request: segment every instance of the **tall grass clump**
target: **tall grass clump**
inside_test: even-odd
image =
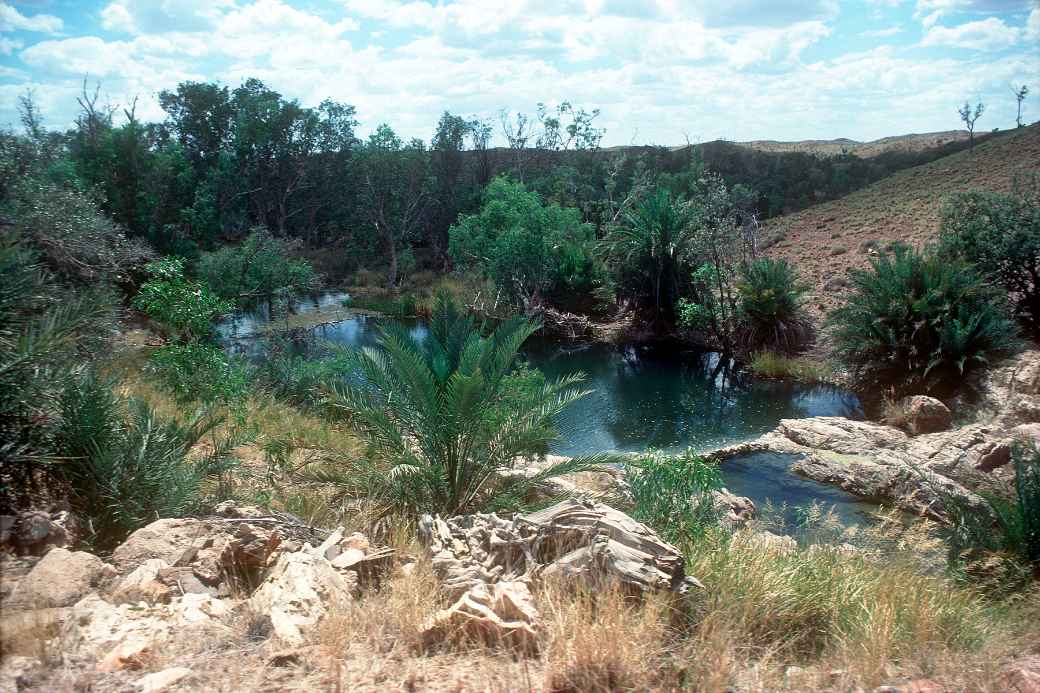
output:
[[[157,518],[183,516],[198,504],[207,466],[189,460],[190,449],[220,422],[216,418],[198,414],[185,423],[159,416],[148,404],[138,399],[124,399],[113,392],[111,384],[88,372],[68,385],[59,398],[60,422],[56,434],[58,448],[63,456],[62,471],[72,490],[75,504],[90,520],[91,542],[99,549],[109,548],[123,539],[132,531]]]
[[[678,455],[667,455],[654,451],[625,462],[633,504],[631,516],[650,526],[671,541],[687,540],[702,536],[718,523],[719,514],[712,492],[723,487],[717,466],[703,460],[688,450]]]
[[[983,280],[971,265],[963,261],[941,255],[932,250],[918,251],[907,247],[871,260],[871,269],[852,272],[852,289],[846,304],[833,312],[829,318],[837,356],[858,375],[868,374],[874,379],[933,387],[959,377],[973,367],[986,363],[993,353],[1014,348],[1016,331],[1006,312],[1006,297]]]
[[[813,335],[811,323],[802,309],[802,298],[806,290],[799,282],[794,268],[785,260],[760,258],[743,267],[737,285],[739,317],[738,340],[744,349],[751,351],[766,348],[780,351],[787,354],[797,351],[809,343]]]
[[[427,337],[422,342],[416,341],[405,326],[397,323],[383,324],[376,346],[351,353],[345,360],[355,379],[334,384],[329,401],[331,409],[349,419],[367,445],[367,457],[326,478],[383,503],[388,513],[440,512],[450,514],[521,504],[531,489],[547,478],[594,467],[598,458],[578,458],[550,466],[531,476],[510,473],[520,459],[540,454],[556,435],[553,418],[569,404],[586,394],[578,388],[582,377],[576,375],[548,382],[539,388],[511,388],[520,346],[537,326],[519,318],[508,319],[484,338],[472,319],[449,297],[441,294],[436,302]]]

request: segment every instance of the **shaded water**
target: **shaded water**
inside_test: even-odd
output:
[[[720,358],[717,353],[691,350],[673,345],[649,346],[565,343],[531,338],[523,349],[526,360],[552,378],[580,371],[586,375],[584,387],[592,392],[571,406],[557,421],[561,437],[552,447],[552,453],[571,456],[599,452],[637,452],[652,448],[671,452],[689,447],[701,452],[753,439],[775,428],[781,419],[828,415],[862,418],[861,404],[852,392],[830,386],[813,386],[756,379]],[[758,504],[801,506],[817,501],[832,506],[843,520],[852,521],[869,505],[838,489],[803,479],[787,471],[792,456],[758,453],[728,460],[722,467],[724,482],[735,493],[748,496]],[[313,337],[351,348],[375,343],[379,318],[359,315],[314,329]],[[258,355],[263,353],[263,340],[249,338],[271,320],[265,309],[232,317],[217,329],[230,348]],[[340,305],[344,294],[326,294],[317,300],[299,305],[298,312],[307,312]],[[417,341],[426,338],[426,326],[420,321],[407,321]]]

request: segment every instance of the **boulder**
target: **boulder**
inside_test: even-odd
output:
[[[952,414],[950,410],[944,403],[937,399],[926,395],[913,395],[902,399],[899,404],[905,414],[908,427],[912,434],[933,433],[949,429],[952,423]]]
[[[0,547],[18,555],[41,556],[54,547],[66,548],[76,543],[81,533],[80,524],[75,515],[66,510],[47,512],[40,510],[30,510],[14,515],[7,515],[0,517]]]
[[[42,608],[70,606],[97,585],[105,574],[104,563],[96,556],[83,552],[72,552],[62,548],[54,548],[45,555],[19,583],[12,593],[11,604],[27,608]]]
[[[907,435],[898,429],[868,422],[851,420],[841,417],[822,416],[803,419],[782,419],[776,432],[796,445],[812,449],[823,449],[844,454],[858,454],[877,448],[895,448],[907,442]]]
[[[428,646],[448,640],[460,639],[492,646],[504,646],[533,654],[537,651],[538,635],[541,629],[540,618],[527,584],[520,581],[509,581],[490,584],[477,584],[470,588],[451,606],[436,613],[422,626],[421,637],[424,645]]]
[[[745,525],[755,516],[756,506],[751,499],[733,494],[727,489],[723,488],[712,492],[712,496],[715,507],[719,515],[721,524],[731,529],[735,529]]]
[[[427,515],[420,520],[420,534],[431,550],[433,566],[446,590],[456,599],[476,585],[536,579],[553,575],[582,579],[588,581],[615,580],[632,592],[663,590],[682,592],[701,583],[685,575],[683,554],[647,527],[621,512],[600,503],[585,499],[570,499],[540,511],[507,519],[491,514],[477,514],[444,519]]]
[[[143,602],[147,604],[170,603],[172,593],[169,587],[159,580],[160,573],[170,567],[166,561],[157,558],[147,560],[130,573],[120,580],[110,596],[110,601],[115,604]]]
[[[227,623],[233,612],[234,603],[205,595],[191,594],[173,599],[169,604],[146,607],[131,604],[113,605],[96,594],[89,594],[73,606],[62,627],[60,643],[63,654],[70,657],[97,658],[100,668],[107,670],[140,668],[169,640],[175,637],[181,639],[199,637],[208,632],[217,631],[225,635],[232,632]]]
[[[175,519],[160,519],[134,532],[113,552],[113,561],[122,572],[129,572],[149,560],[162,560],[171,568],[189,567],[195,579],[186,591],[198,592],[196,581],[220,594],[228,594],[232,586],[244,586],[250,588],[255,584],[281,542],[279,530],[243,522],[209,521],[190,518]]]
[[[353,598],[355,588],[342,577],[324,556],[313,550],[281,554],[273,568],[247,602],[255,615],[269,616],[274,633],[289,644],[301,644],[326,615],[330,609],[346,604]]]

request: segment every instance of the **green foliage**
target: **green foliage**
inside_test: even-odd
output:
[[[196,508],[205,467],[187,460],[189,450],[219,422],[211,417],[197,416],[186,424],[160,417],[143,401],[122,399],[113,393],[111,384],[89,373],[66,386],[59,400],[60,421],[56,436],[56,444],[64,459],[61,470],[73,490],[76,507],[90,518],[91,542],[99,549],[110,548],[124,539],[130,532],[158,518],[182,516]]]
[[[150,276],[150,280],[143,284],[133,302],[134,306],[141,310],[174,336],[186,342],[204,337],[210,333],[212,322],[216,317],[233,309],[232,304],[214,295],[206,285],[189,279],[185,276],[183,259],[175,258],[165,258],[148,264],[146,269]]]
[[[250,371],[242,360],[228,356],[222,348],[198,342],[190,342],[183,344],[169,344],[155,350],[150,357],[148,370],[157,377],[158,383],[181,403],[200,402],[207,404],[220,403],[228,405],[240,405],[248,395]]]
[[[274,237],[266,229],[258,228],[253,230],[244,242],[237,246],[228,246],[202,256],[197,269],[198,275],[219,297],[244,303],[250,300],[276,297],[289,299],[317,290],[321,282],[308,261],[290,257],[294,247],[285,241]]]
[[[771,348],[790,353],[804,346],[812,338],[811,324],[802,311],[801,299],[806,289],[799,284],[794,268],[785,260],[760,258],[747,265],[741,273],[736,285],[738,298],[739,340],[745,349],[752,350]]]
[[[610,228],[602,244],[603,250],[618,277],[619,289],[623,295],[647,301],[657,316],[670,320],[681,294],[683,285],[694,264],[691,257],[696,209],[688,201],[675,197],[664,187],[658,187],[643,197],[623,214],[619,223]]]
[[[519,347],[536,326],[514,317],[483,338],[472,320],[446,294],[438,296],[428,336],[419,344],[402,324],[385,325],[377,346],[352,353],[348,362],[357,379],[336,385],[329,404],[349,418],[368,445],[369,459],[356,464],[336,478],[341,484],[361,487],[389,512],[452,514],[520,505],[532,487],[559,474],[591,468],[597,459],[580,458],[549,466],[534,476],[507,475],[519,459],[542,452],[555,435],[552,419],[570,403],[586,394],[578,389],[579,375],[560,379],[536,388],[509,389]]]
[[[667,455],[653,451],[625,463],[633,502],[632,516],[652,527],[671,541],[688,541],[703,536],[707,530],[717,525],[720,516],[712,492],[723,487],[717,465],[708,463],[688,450],[678,455]]]
[[[345,353],[338,349],[321,350],[317,353],[295,354],[287,344],[276,343],[268,350],[257,369],[256,376],[260,384],[278,399],[300,407],[311,408],[320,404],[325,392],[335,380],[343,378],[347,372]]]
[[[987,558],[987,554],[999,553],[1023,565],[1040,569],[1040,453],[1035,447],[1017,446],[1012,455],[1015,478],[1011,498],[993,494],[982,494],[990,512],[981,512],[952,497],[946,497],[944,505],[950,518],[951,529],[947,537],[951,559],[955,565]]]
[[[5,470],[0,476],[0,507],[5,508],[18,504],[39,477],[42,463],[53,458],[53,400],[66,380],[92,351],[101,344],[112,326],[114,300],[106,291],[73,292],[56,285],[35,254],[8,234],[0,237],[0,393],[0,465]]]
[[[992,353],[1011,348],[1015,345],[1015,330],[1004,309],[1004,297],[983,281],[968,263],[934,252],[901,248],[873,260],[871,269],[852,272],[852,290],[846,304],[833,312],[829,318],[837,356],[858,374],[868,373],[873,380],[898,380],[907,385],[920,382],[930,386],[959,377],[972,367],[985,363]]]
[[[977,192],[957,193],[947,200],[942,209],[941,243],[944,251],[959,255],[976,265],[980,273],[1002,284],[1012,299],[1015,315],[1033,332],[1040,332],[1040,177],[1034,175],[1015,195],[1007,196],[993,193]]]
[[[583,223],[579,210],[543,203],[539,195],[526,189],[524,185],[500,176],[492,181],[485,190],[483,204],[478,214],[462,216],[449,232],[449,251],[458,268],[476,270],[494,282],[510,300],[523,305],[538,303],[543,296],[558,296],[568,292],[589,293],[597,283],[597,267],[592,253],[594,236],[591,225]]]

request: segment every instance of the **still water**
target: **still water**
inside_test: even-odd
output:
[[[568,409],[557,421],[560,437],[551,452],[571,456],[597,452],[634,452],[648,449],[705,451],[753,439],[773,429],[781,419],[828,415],[862,418],[861,404],[852,392],[829,386],[812,386],[756,379],[711,352],[691,350],[672,345],[649,346],[566,343],[531,338],[524,348],[524,358],[551,378],[580,371],[586,375],[583,387],[591,392]],[[732,492],[749,497],[758,504],[800,506],[815,502],[833,506],[842,519],[851,520],[869,506],[843,491],[797,477],[789,472],[790,456],[759,453],[729,460],[722,467],[723,478]],[[313,337],[352,348],[374,344],[380,319],[360,315],[316,328]],[[232,348],[262,354],[262,340],[251,339],[257,329],[269,321],[265,310],[235,316],[220,326],[218,331]],[[341,304],[343,294],[329,294],[298,307],[303,312]],[[419,321],[407,321],[416,340],[426,339],[426,327]]]

